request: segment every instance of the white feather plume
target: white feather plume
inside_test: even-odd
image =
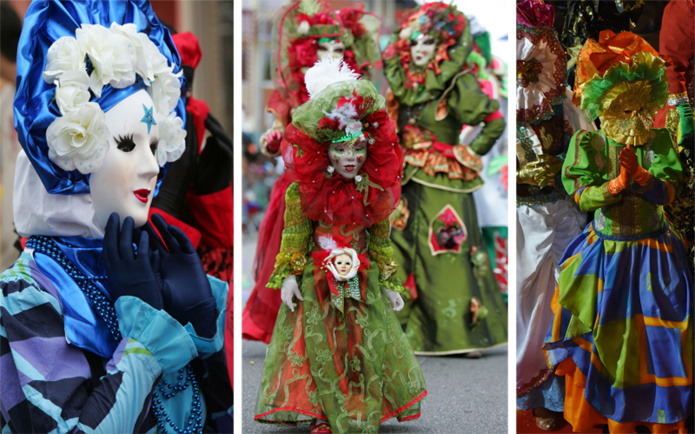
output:
[[[318,239],[318,243],[319,245],[323,250],[330,251],[337,249],[337,244],[335,240],[331,237],[329,236],[320,236]]]
[[[319,61],[305,73],[305,82],[310,98],[312,98],[328,86],[334,83],[349,80],[356,80],[360,78],[360,74],[352,71],[348,65],[344,63],[342,58],[327,57]]]

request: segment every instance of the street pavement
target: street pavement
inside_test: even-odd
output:
[[[428,393],[422,404],[422,417],[416,420],[400,423],[395,419],[385,422],[380,429],[380,433],[508,433],[507,400],[507,347],[503,346],[483,353],[483,357],[479,359],[469,359],[459,356],[432,357],[418,356],[426,380]],[[242,433],[309,433],[309,428],[307,424],[296,427],[255,423],[254,418],[256,401],[266,350],[264,342],[242,341],[242,400],[236,404],[242,404]],[[245,304],[253,285],[252,272],[252,262],[255,255],[255,237],[244,236],[242,268],[242,296]]]

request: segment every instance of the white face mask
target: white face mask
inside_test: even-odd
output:
[[[345,46],[339,39],[336,39],[325,42],[318,43],[317,56],[318,60],[322,60],[330,57],[335,58],[339,58],[344,56],[345,50]]]
[[[433,57],[437,43],[437,40],[434,36],[421,34],[411,40],[411,54],[414,64],[419,67],[427,66]]]
[[[117,212],[122,223],[127,216],[133,217],[136,228],[146,223],[155,188],[159,168],[154,155],[159,137],[159,128],[154,122],[155,109],[153,101],[145,90],[141,90],[120,102],[104,114],[110,134],[108,147],[101,169],[90,176],[90,192],[95,213],[95,224],[103,230],[111,213]]]
[[[352,256],[348,254],[342,254],[337,256],[334,260],[335,269],[340,276],[344,277],[351,271],[352,267]]]
[[[331,165],[338,174],[348,179],[353,179],[358,174],[360,169],[366,160],[367,156],[367,145],[365,141],[357,140],[350,142],[343,142],[333,143],[329,146],[328,153],[329,160]]]

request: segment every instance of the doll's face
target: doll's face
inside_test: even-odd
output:
[[[136,228],[146,224],[159,170],[154,154],[158,145],[159,129],[154,122],[154,103],[146,91],[142,90],[125,99],[104,114],[110,134],[109,143],[101,169],[90,176],[90,191],[94,207],[97,226],[103,229],[110,214],[114,212],[119,214],[121,222],[128,216],[133,217]]]
[[[331,40],[319,43],[317,49],[317,59],[322,60],[330,57],[335,58],[339,58],[344,56],[345,50],[345,44],[338,39]]]
[[[349,142],[343,142],[333,143],[329,146],[328,153],[329,160],[331,165],[338,174],[348,179],[353,179],[359,172],[367,157],[367,145],[365,141],[358,140],[354,140]]]
[[[334,265],[336,270],[340,276],[345,276],[349,273],[352,268],[352,259],[351,255],[346,254],[342,254],[335,257],[334,261]]]
[[[414,64],[419,67],[427,66],[433,57],[437,43],[437,39],[431,35],[420,34],[411,40],[411,54]]]

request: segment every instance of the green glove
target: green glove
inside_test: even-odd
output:
[[[680,138],[679,145],[683,143],[684,139],[688,137],[692,140],[692,134],[695,129],[695,121],[693,117],[693,112],[691,107],[689,103],[685,102],[677,105],[676,108],[679,114],[680,119],[679,123],[680,131]]]

